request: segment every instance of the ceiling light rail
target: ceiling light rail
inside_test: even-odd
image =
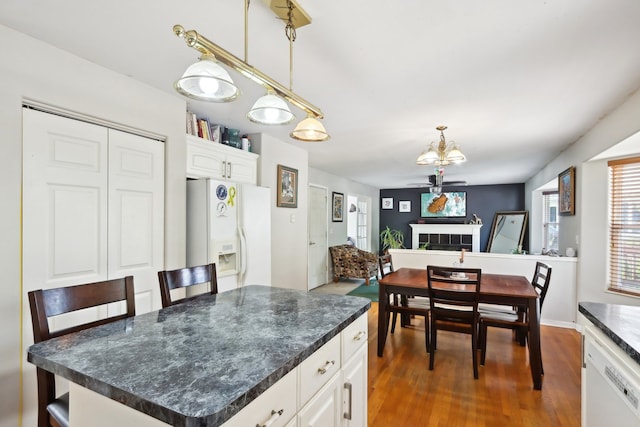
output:
[[[186,44],[202,53],[204,55],[212,55],[216,60],[237,71],[253,81],[264,86],[268,89],[271,88],[277,95],[281,96],[294,105],[319,119],[324,118],[321,109],[304,99],[281,84],[254,67],[248,64],[228,51],[212,42],[194,30],[186,30],[180,25],[175,25],[173,28],[174,33],[178,36],[185,39]]]

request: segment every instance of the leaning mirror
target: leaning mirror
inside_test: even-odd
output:
[[[496,253],[506,253],[510,254],[515,252],[518,248],[522,246],[525,232],[528,221],[528,211],[505,211],[501,212],[496,212],[494,218],[487,248],[487,252]]]

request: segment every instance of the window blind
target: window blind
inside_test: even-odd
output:
[[[610,250],[609,255],[609,290],[640,295],[640,157],[609,161],[609,184],[610,188],[609,235]]]

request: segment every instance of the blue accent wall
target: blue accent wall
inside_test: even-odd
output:
[[[392,229],[403,231],[405,238],[405,247],[411,248],[411,223],[417,223],[419,219],[423,219],[427,223],[468,223],[475,213],[482,221],[480,250],[484,252],[487,246],[494,215],[497,211],[520,211],[525,209],[525,197],[524,184],[505,184],[501,185],[469,186],[446,186],[443,190],[447,192],[462,191],[467,192],[467,218],[444,219],[420,218],[420,199],[422,193],[429,192],[427,188],[380,189],[380,232],[388,226]],[[411,213],[399,212],[399,201],[411,201]],[[382,198],[393,198],[393,209],[382,209]],[[523,249],[528,249],[528,230],[524,239]]]

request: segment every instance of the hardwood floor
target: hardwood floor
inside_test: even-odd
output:
[[[383,357],[377,357],[377,303],[373,303],[369,313],[369,369],[368,426],[392,427],[479,426],[563,426],[580,427],[580,383],[581,341],[580,334],[576,330],[543,326],[541,333],[544,372],[542,391],[533,390],[526,347],[521,347],[512,340],[511,331],[491,327],[488,334],[486,365],[480,367],[479,379],[474,381],[471,357],[470,336],[448,332],[439,332],[434,371],[428,371],[428,354],[425,350],[423,318],[414,318],[410,328],[397,328],[394,334],[388,335]]]

